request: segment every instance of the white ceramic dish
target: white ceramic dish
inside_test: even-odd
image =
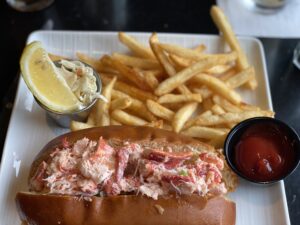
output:
[[[2,159],[0,179],[0,212],[1,224],[5,225],[20,224],[17,213],[14,199],[17,192],[23,190],[27,190],[27,178],[30,166],[35,156],[44,145],[53,138],[69,130],[60,128],[49,119],[41,108],[36,103],[24,83],[22,79],[20,79],[18,90],[4,148]],[[253,185],[245,181],[240,181],[240,184],[236,192],[229,195],[236,202],[237,210],[237,225],[290,225],[283,181],[274,185],[262,187]],[[80,51],[88,54],[92,56],[99,56],[104,53],[110,53],[116,51],[126,51],[126,48],[119,43],[116,32],[75,32],[53,31],[39,31],[33,33],[29,36],[28,41],[38,40],[42,42],[46,49],[52,53],[71,57],[75,56],[76,51]],[[250,103],[255,104],[265,109],[272,109],[272,106],[268,81],[263,49],[261,44],[257,39],[242,37],[239,40],[249,59],[250,63],[255,66],[259,85],[255,92],[247,90],[242,90],[241,93],[246,101]],[[176,43],[184,46],[191,47],[195,46],[200,43],[206,44],[209,52],[218,52],[226,50],[226,48],[223,40],[217,36],[205,35],[163,34],[159,34],[159,37],[162,42]],[[144,33],[130,33],[137,38],[146,43],[149,35]],[[14,164],[18,164],[19,159],[21,162],[19,172],[17,176]]]

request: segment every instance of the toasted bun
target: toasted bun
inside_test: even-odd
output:
[[[235,204],[221,196],[217,197],[204,198],[197,195],[163,198],[156,200],[142,196],[126,195],[103,197],[93,197],[84,200],[74,196],[68,196],[44,194],[22,193],[18,193],[16,199],[19,215],[24,223],[39,225],[62,224],[69,225],[84,224],[88,225],[101,224],[198,224],[219,224],[228,225],[235,224]],[[66,138],[71,144],[85,137],[91,140],[97,141],[101,136],[108,141],[111,146],[118,146],[126,141],[139,143],[143,147],[150,147],[171,148],[175,151],[215,151],[222,157],[221,152],[217,151],[211,146],[191,138],[168,131],[147,127],[121,126],[109,126],[105,127],[94,128],[68,133],[54,139],[45,146],[37,156],[34,161],[30,170],[29,181],[34,174],[42,161],[47,161],[50,156],[50,153],[58,147],[62,147],[62,140]],[[223,171],[223,180],[228,190],[230,191],[234,190],[237,184],[237,179],[227,165]]]
[[[228,200],[223,197],[215,197],[208,200],[197,195],[185,196],[174,198],[154,200],[146,197],[131,195],[124,195],[109,197],[92,197],[90,201],[70,196],[48,195],[39,195],[27,193],[18,193],[16,199],[18,209],[21,219],[25,224],[44,225],[53,225],[57,224],[66,225],[124,225],[176,225],[234,225],[235,223],[235,203]]]

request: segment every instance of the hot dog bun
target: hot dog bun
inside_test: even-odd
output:
[[[189,196],[183,196],[178,198],[160,199],[156,200],[146,197],[130,195],[125,195],[109,197],[92,197],[91,202],[77,197],[53,195],[39,195],[27,193],[17,193],[17,205],[20,216],[23,221],[28,221],[28,224],[52,225],[56,224],[67,225],[127,225],[180,225],[231,225],[235,224],[235,205],[232,201],[228,200],[223,197],[215,197],[208,200],[197,195]],[[161,207],[164,211],[160,213],[157,207]]]
[[[22,192],[17,194],[16,201],[19,214],[22,221],[26,224],[48,225],[53,224],[62,224],[69,225],[84,224],[88,225],[101,224],[209,224],[217,224],[230,225],[235,224],[235,203],[222,196],[212,196],[202,197],[195,194],[188,196],[183,195],[166,198],[160,198],[156,200],[138,195],[126,195],[99,197],[93,196],[87,199],[74,196],[62,195],[41,194],[32,192]],[[222,157],[221,152],[216,151],[213,147],[191,138],[167,131],[148,127],[120,126],[111,126],[105,127],[93,128],[65,134],[54,139],[45,146],[37,156],[34,161],[30,170],[29,181],[36,172],[41,162],[47,161],[54,149],[61,147],[63,139],[67,138],[71,144],[85,137],[91,140],[98,140],[100,136],[107,140],[112,147],[117,146],[126,141],[137,143],[143,147],[149,147],[172,148],[173,151],[186,151],[191,148],[197,151],[210,151],[215,152]],[[230,170],[226,164],[222,172],[223,180],[228,191],[234,190],[237,184],[237,178]]]

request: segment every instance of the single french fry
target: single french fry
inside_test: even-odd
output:
[[[206,50],[206,46],[203,44],[199,44],[201,45],[198,45],[194,48],[192,49],[195,50],[195,51],[200,53]]]
[[[195,63],[195,61],[178,56],[174,54],[170,54],[169,57],[172,62],[177,66],[182,69],[186,68],[187,67],[188,67],[194,63]]]
[[[117,53],[113,53],[112,56],[113,59],[116,59],[122,63],[128,66],[139,68],[144,70],[161,69],[161,66],[157,60],[152,59],[148,59],[136,57],[130,56],[123,54]]]
[[[198,105],[198,103],[192,102],[193,103],[188,103],[178,110],[175,114],[173,118],[172,125],[173,129],[176,133],[180,132],[186,122],[193,114],[196,110]]]
[[[269,117],[273,117],[274,115],[274,113],[270,111],[243,111],[245,112],[237,113],[225,113],[221,115],[214,115],[197,118],[197,119],[194,124],[196,125],[205,126],[213,126],[223,124],[234,123],[238,123],[244,120],[255,117],[264,116]]]
[[[210,13],[212,18],[214,22],[218,28],[223,34],[226,41],[232,50],[237,52],[238,54],[237,65],[240,70],[241,70],[245,69],[249,67],[249,64],[247,58],[238,41],[231,26],[222,10],[217,6],[212,6],[211,9]],[[248,83],[249,87],[253,90],[257,87],[257,82],[254,75],[254,78],[249,81]]]
[[[115,77],[103,88],[102,95],[106,98],[107,102],[105,102],[101,99],[98,99],[95,106],[96,106],[96,108],[95,121],[97,126],[106,126],[110,125],[109,110],[109,105],[111,100],[111,96],[112,90],[116,82],[116,77]]]
[[[153,90],[158,86],[159,82],[155,75],[154,75],[152,71],[144,71],[143,73],[145,81],[146,81],[149,87],[151,87],[152,91]]]
[[[200,118],[204,117],[208,117],[208,116],[212,115],[212,111],[211,110],[207,110],[193,118],[188,121],[187,122],[184,126],[183,128],[184,130],[194,125],[196,121]]]
[[[230,70],[234,65],[235,64],[225,64],[223,65],[217,65],[205,71],[206,73],[216,75],[223,74]]]
[[[156,116],[160,118],[164,119],[168,121],[172,121],[173,117],[175,114],[174,112],[167,108],[154,101],[150,100],[147,100],[146,104],[149,111],[153,113]]]
[[[220,80],[225,81],[236,75],[238,72],[237,68],[236,67],[235,65],[234,67],[233,67],[224,73],[219,75],[218,76],[218,77]]]
[[[133,52],[134,54],[143,58],[156,59],[154,55],[151,50],[140,43],[137,40],[130,36],[122,32],[119,32],[118,37],[119,35],[119,40]]]
[[[153,33],[150,38],[149,41],[151,48],[161,65],[169,76],[173,76],[177,73],[175,69],[171,63],[168,58],[162,50],[158,45],[159,41],[156,33]],[[178,88],[179,92],[183,94],[191,93],[188,88],[184,85],[179,85]]]
[[[140,118],[130,114],[124,111],[120,110],[116,109],[118,110],[114,110],[111,114],[111,117],[115,120],[121,123],[121,124],[137,126],[142,126],[148,123],[144,120]]]
[[[213,98],[212,97],[214,103],[219,105],[228,112],[237,113],[242,112],[242,110],[238,107],[240,106],[235,105],[223,98],[217,95],[214,95]]]
[[[228,87],[233,88],[233,89],[241,86],[251,80],[255,76],[255,72],[253,67],[248,67],[247,69],[243,70],[237,74],[233,76],[224,82],[226,83]]]
[[[193,77],[197,74],[202,72],[216,65],[220,64],[224,64],[228,63],[236,58],[236,54],[237,53],[233,52],[225,56],[217,58],[213,58],[213,57],[202,60],[185,69],[181,71],[175,75],[167,79],[160,83],[160,85],[156,88],[155,93],[156,95],[160,96],[164,94],[170,93],[172,91],[177,87],[181,85]]]
[[[183,131],[183,134],[189,136],[199,138],[207,139],[209,140],[214,139],[218,137],[220,137],[226,134],[229,130],[228,128],[226,133],[226,131],[223,130],[225,129],[207,127],[199,126],[193,126],[189,128],[188,129]]]
[[[95,119],[96,126],[109,126],[110,124],[110,115],[108,111],[104,110],[100,111],[98,109]]]
[[[219,105],[218,104],[214,104],[211,108],[211,110],[214,114],[219,115],[226,113],[223,108]]]
[[[207,86],[208,88],[212,90],[216,93],[222,96],[232,102],[236,104],[239,104],[241,101],[241,96],[236,92],[228,87],[224,82],[219,79],[215,77],[204,74],[199,74],[201,75],[196,75],[194,78],[194,80],[202,84]]]
[[[202,102],[202,98],[200,94],[182,94],[178,95],[174,94],[167,94],[160,97],[159,98],[157,102],[161,104],[166,103],[175,103],[190,102],[195,101],[193,102],[198,102],[198,103]]]
[[[96,124],[96,120],[95,122],[96,118],[96,109],[97,111],[96,106],[96,104],[95,104],[90,111],[87,119],[87,123],[86,121],[87,124],[95,126]]]
[[[132,103],[131,104],[128,108],[132,114],[136,115],[147,120],[148,121],[152,121],[156,120],[156,117],[148,110],[146,106],[143,102],[128,95],[122,92],[117,90],[113,90],[112,93],[112,97],[113,99],[124,98],[130,98]]]
[[[239,106],[240,109],[246,111],[259,111],[261,110],[258,106],[252,105],[242,102]]]
[[[204,60],[210,58],[218,59],[219,57],[222,58],[228,54],[224,53],[226,54],[206,54],[200,53],[192,49],[186,48],[176,45],[172,44],[161,43],[157,44],[164,50],[170,54],[174,54],[181,57],[185,59],[196,60],[194,61]]]
[[[121,91],[125,93],[134,98],[138,99],[142,101],[146,101],[148,99],[156,100],[158,98],[150,92],[145,91],[137,88],[133,86],[120,81],[117,81],[115,84],[114,89]],[[107,84],[111,79],[110,77],[103,73],[100,75],[104,84]]]
[[[117,109],[121,109],[122,110],[128,108],[132,103],[132,102],[131,98],[120,98],[113,100],[110,105],[110,110],[112,111]]]
[[[93,125],[81,122],[75,121],[71,121],[70,126],[70,130],[73,131],[85,129],[94,127]]]
[[[122,125],[119,121],[113,120],[115,119],[110,118],[110,125],[119,125],[117,126]]]
[[[226,134],[230,132],[231,129],[230,128],[220,127],[215,127],[221,131],[225,132]]]

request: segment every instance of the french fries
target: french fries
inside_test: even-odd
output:
[[[151,47],[154,53],[158,60],[161,64],[164,69],[169,76],[173,76],[176,74],[176,70],[175,69],[168,58],[162,50],[158,45],[159,41],[158,40],[156,33],[153,33],[150,38],[149,41]],[[179,85],[178,89],[180,93],[185,94],[190,93],[189,89],[184,85]]]
[[[122,109],[122,110],[128,108],[132,103],[132,102],[131,98],[118,98],[111,102],[110,110]]]
[[[158,80],[152,71],[145,71],[144,73],[143,71],[144,78],[150,88],[153,90],[159,85],[159,81]]]
[[[260,110],[262,111],[244,111],[240,113],[226,113],[219,115],[206,116],[198,118],[195,122],[196,125],[207,126],[213,126],[231,123],[238,123],[244,120],[255,117],[259,117],[263,116],[268,117],[273,117],[274,115],[274,113],[270,111],[264,111]]]
[[[217,78],[215,77],[204,74],[200,74],[200,75],[195,76],[195,80],[203,85],[207,86],[208,88],[212,90],[216,93],[222,96],[232,102],[236,104],[239,104],[241,101],[241,96],[236,92],[232,89],[231,89],[223,82]]]
[[[118,110],[114,110],[111,114],[111,117],[115,120],[121,123],[121,124],[128,125],[138,126],[142,126],[148,123],[144,120],[140,118],[130,114],[124,111],[117,109]]]
[[[235,105],[223,98],[217,95],[215,95],[214,97],[213,95],[213,99],[212,97],[214,103],[221,106],[221,107],[226,110],[224,111],[235,113],[239,113],[243,111],[238,107],[240,106]],[[257,110],[252,110],[255,111]]]
[[[163,129],[164,125],[164,121],[162,120],[155,120],[157,121],[152,121],[144,125],[147,126],[156,128]]]
[[[147,104],[148,110],[152,112],[154,115],[160,118],[164,119],[168,121],[172,121],[173,118],[175,113],[169,109],[163,106],[156,102],[151,100],[147,100]]]
[[[231,49],[230,53],[204,53],[205,45],[200,44],[195,48],[186,48],[175,44],[161,43],[156,33],[152,34],[149,39],[149,47],[142,44],[126,33],[119,32],[119,40],[130,50],[129,54],[115,52],[110,55],[104,55],[98,60],[81,53],[77,53],[77,57],[82,61],[90,65],[99,72],[103,85],[103,95],[107,98],[107,103],[99,99],[91,111],[85,123],[72,121],[70,130],[78,130],[96,126],[115,125],[123,125],[146,126],[169,130],[187,135],[218,147],[222,147],[227,134],[233,126],[246,119],[259,116],[274,117],[273,112],[245,103],[238,92],[240,87],[246,84],[252,89],[257,87],[254,68],[250,65],[227,20],[218,7],[212,7],[211,13],[213,18]]]
[[[110,124],[113,125],[123,125],[121,123],[111,118],[110,120]]]
[[[174,116],[172,123],[173,130],[177,133],[182,129],[185,123],[192,115],[196,110],[198,105],[198,103],[192,102],[194,103],[189,103],[184,106],[178,110]]]
[[[212,108],[214,104],[211,98],[208,98],[204,100],[202,106],[205,111],[208,111],[212,109],[210,108]]]
[[[182,47],[176,45],[166,44],[161,43],[159,44],[158,44],[161,48],[169,53],[174,54],[183,58],[193,60],[198,61],[206,59],[211,58],[217,59],[218,57],[223,58],[227,55],[225,54],[206,54],[200,53],[192,49],[190,49]]]
[[[218,6],[213,6],[211,9],[210,13],[213,20],[219,29],[223,34],[226,41],[232,50],[236,51],[238,54],[237,65],[241,71],[242,70],[245,69],[249,67],[249,64],[247,58],[238,41],[231,27],[231,26],[226,17],[222,11]],[[257,86],[257,81],[255,77],[255,76],[248,82],[250,89],[255,89]]]
[[[151,49],[145,47],[137,41],[132,37],[122,32],[119,32],[119,40],[131,50],[132,50],[132,52],[138,56],[142,57],[143,58],[156,59],[154,55],[151,50]]]
[[[86,123],[75,121],[71,121],[70,126],[70,130],[73,131],[85,129],[94,127],[93,126],[93,125]]]
[[[226,64],[224,65],[218,65],[211,68],[206,71],[205,72],[209,74],[217,75],[226,73],[228,71],[233,67],[233,64]]]
[[[156,88],[154,93],[159,96],[169,93],[175,89],[177,87],[183,84],[197,74],[202,72],[216,65],[221,64],[225,64],[230,62],[236,59],[236,54],[237,53],[233,52],[217,58],[211,57],[207,58],[200,61],[181,71],[175,75],[165,80]]]
[[[141,73],[138,72],[138,71],[131,68],[122,63],[117,59],[112,58],[109,56],[105,55],[102,59],[105,63],[105,61],[109,64],[123,76],[127,78],[127,79],[138,87],[141,87],[141,89],[146,90],[150,90],[150,88],[146,82],[145,82],[144,78]]]
[[[184,130],[192,126],[196,123],[196,121],[202,118],[204,118],[212,116],[213,114],[211,110],[207,110],[197,116],[189,120],[184,126],[183,130]]]
[[[214,104],[211,108],[211,110],[214,114],[219,115],[226,113],[225,112],[225,111],[220,105],[216,104]]]
[[[207,127],[201,126],[193,126],[187,129],[188,130],[183,131],[183,134],[193,137],[206,139],[208,140],[212,140],[222,136],[229,132],[229,129],[225,130],[224,129]]]
[[[101,72],[107,73],[111,73],[115,74],[118,72],[111,68],[104,65],[102,63],[100,60],[92,58],[85,54],[78,52],[77,51],[76,55],[79,60],[91,66],[97,71],[103,73]]]
[[[199,88],[194,88],[193,91],[194,93],[198,93],[201,94],[202,98],[202,99],[206,99],[212,96],[213,92],[212,94],[212,91],[205,86],[203,86]]]
[[[140,89],[133,86],[120,81],[117,81],[114,88],[127,94],[132,97],[133,97],[142,101],[146,101],[148,99],[156,100],[158,98],[150,92],[145,91]],[[102,73],[101,78],[104,84],[107,84],[111,79],[110,77],[105,74],[103,74]]]
[[[162,96],[156,101],[161,104],[164,103],[174,103],[191,102],[198,102],[198,103],[202,102],[202,98],[200,94],[182,94],[178,95],[174,94],[167,94]]]
[[[241,86],[246,83],[250,81],[250,80],[255,78],[255,72],[253,67],[249,67],[244,70],[226,80],[225,82],[227,85],[229,87],[233,89]]]
[[[123,54],[115,53],[113,53],[112,58],[115,59],[124,64],[131,67],[136,68],[147,70],[149,70],[153,69],[153,70],[157,69],[161,69],[161,67],[157,60],[134,57]]]
[[[146,106],[143,102],[128,95],[120,91],[115,90],[114,89],[112,93],[112,97],[113,99],[120,98],[130,98],[132,103],[131,102],[130,106],[127,108],[135,114],[145,119],[150,122],[156,120],[156,117],[148,110]]]
[[[110,125],[109,106],[111,99],[111,93],[115,83],[117,79],[115,76],[103,89],[103,96],[106,98],[107,102],[104,101],[100,99],[97,100],[95,107],[96,107],[96,111],[92,111],[96,113],[94,117],[95,118],[95,122],[97,126],[106,126]]]
[[[190,59],[188,59],[178,56],[174,54],[169,54],[169,57],[170,59],[173,63],[174,64],[178,67],[182,69],[189,66],[194,63],[195,63],[195,61]],[[198,46],[194,49],[194,50],[198,52],[202,52],[206,49],[205,45],[200,45]]]

